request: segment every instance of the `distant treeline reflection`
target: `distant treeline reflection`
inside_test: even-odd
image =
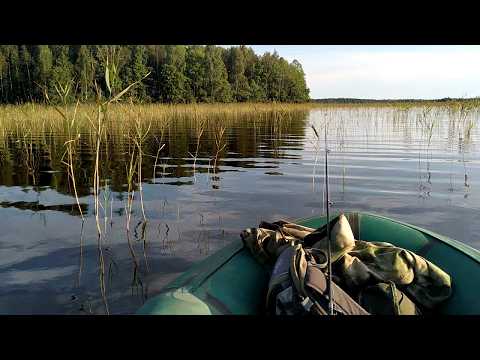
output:
[[[150,129],[143,143],[142,178],[145,182],[161,182],[168,185],[189,185],[195,172],[217,174],[223,171],[239,171],[234,168],[251,167],[251,161],[243,158],[281,158],[283,155],[282,146],[299,147],[298,140],[303,139],[308,113],[307,109],[293,111],[265,113],[234,113],[220,117],[214,114],[204,122],[204,130],[197,147],[198,128],[199,120],[193,115],[162,119],[144,119]],[[30,131],[24,136],[25,130],[18,128],[20,120],[9,128],[3,127],[3,135],[0,140],[0,185],[9,186],[33,186],[38,192],[50,187],[63,194],[72,195],[72,190],[65,164],[61,162],[65,152],[65,141],[67,134],[61,132],[59,128],[50,131],[46,128],[35,132]],[[132,138],[128,136],[130,121],[112,117],[100,151],[100,162],[101,174],[105,174],[100,180],[123,199],[123,193],[127,192],[127,172],[126,165],[130,160],[132,148]],[[88,129],[81,129],[73,160],[78,196],[86,196],[92,194],[95,159],[95,143]],[[217,150],[215,142],[218,123],[225,127],[224,146],[218,154],[218,160],[214,169],[214,157]],[[36,204],[0,204],[6,206],[37,208]],[[197,152],[195,167],[193,155]],[[61,210],[71,211],[70,207]],[[159,144],[164,144],[160,151]]]

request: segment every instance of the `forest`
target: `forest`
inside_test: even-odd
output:
[[[203,46],[165,45],[0,45],[0,104],[19,104],[27,102],[72,102],[79,100],[86,103],[95,101],[100,94],[111,94],[118,93],[130,84],[138,82],[121,100],[137,103],[160,102],[165,103],[219,103],[242,102],[309,102],[309,94],[302,65],[295,59],[290,63],[276,52],[257,55],[252,48],[245,46],[234,46],[227,48],[211,45]]]

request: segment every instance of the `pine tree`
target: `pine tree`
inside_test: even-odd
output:
[[[191,46],[187,48],[186,57],[186,71],[185,71],[190,90],[191,90],[191,101],[202,102],[206,100],[207,94],[205,87],[205,68],[203,65],[205,61],[205,48],[201,46]]]
[[[29,51],[26,45],[22,45],[19,47],[20,73],[20,79],[21,95],[22,101],[32,101],[33,97],[32,78],[30,70],[32,66],[32,59]]]
[[[145,46],[141,45],[138,45],[133,48],[131,65],[132,77],[133,82],[139,81],[143,79],[149,72],[149,68],[147,64],[147,54]],[[148,101],[149,99],[148,91],[146,82],[142,81],[136,85],[134,90],[136,98],[141,101]]]
[[[75,65],[76,78],[78,84],[79,96],[82,101],[87,101],[95,97],[94,89],[95,69],[96,65],[95,60],[88,47],[84,45],[81,45],[78,51],[77,57]]]
[[[162,68],[162,66],[165,62],[165,46],[161,45],[148,45],[147,48],[148,65],[151,69],[152,73],[147,81],[149,85],[149,95],[152,100],[160,100],[161,95],[160,92],[160,75]]]
[[[184,80],[178,70],[174,65],[164,64],[160,73],[160,87],[161,101],[171,103],[179,103],[184,102]]]
[[[5,103],[9,102],[8,101],[7,95],[7,91],[5,88],[6,84],[7,66],[8,66],[6,57],[3,52],[3,48],[0,48],[0,102]]]
[[[186,50],[185,46],[177,46],[169,45],[165,47],[165,62],[161,67],[159,79],[160,98],[164,101],[177,103],[182,102],[187,102],[190,98],[190,91],[185,73],[186,64],[185,60],[186,58]]]
[[[48,91],[48,85],[51,79],[52,69],[53,62],[52,53],[48,45],[40,45],[36,47],[34,80],[37,85],[35,93],[38,100],[44,100],[44,90]]]
[[[57,101],[67,102],[73,98],[74,72],[73,66],[69,58],[69,47],[64,45],[54,47],[55,55],[54,65],[52,69],[51,88],[56,90],[52,91],[51,98]]]
[[[5,97],[8,103],[16,103],[21,101],[20,78],[20,69],[18,47],[17,45],[3,45],[2,48],[2,52],[6,62],[6,74],[5,78],[6,82],[5,91]]]
[[[130,51],[127,46],[111,45],[102,45],[96,47],[96,54],[99,65],[96,70],[96,77],[101,85],[103,90],[107,97],[111,97],[120,92],[124,87],[125,73],[124,68],[130,58]],[[106,85],[105,73],[108,64],[109,82],[110,88]]]

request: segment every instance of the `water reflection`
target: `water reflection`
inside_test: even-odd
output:
[[[242,167],[241,159],[250,158],[253,167],[258,158],[287,158],[288,149],[296,145],[300,146],[304,135],[303,130],[307,116],[307,112],[301,112],[284,119],[262,119],[262,121],[249,117],[237,119],[233,123],[220,126],[214,122],[207,122],[200,140],[195,132],[196,124],[192,119],[183,119],[169,125],[167,130],[163,127],[152,127],[145,142],[143,152],[148,155],[143,158],[142,165],[143,180],[155,182],[156,178],[192,178],[195,171],[201,173],[228,171],[236,171],[235,167]],[[7,134],[4,140],[4,147],[0,149],[1,158],[0,184],[7,186],[31,186],[39,190],[46,187],[53,188],[58,192],[64,194],[72,194],[64,164],[60,161],[65,150],[64,141],[67,135],[58,133],[58,136],[41,134],[31,135],[28,140],[16,138],[15,134]],[[120,136],[107,134],[101,150],[101,173],[107,174],[112,190],[120,193],[125,190],[126,184],[125,164],[129,161],[130,149],[131,144]],[[89,134],[81,134],[81,139],[78,143],[74,165],[79,196],[89,195],[93,186],[93,177],[95,146]],[[165,142],[159,147],[159,141]],[[250,132],[253,126],[255,133]]]
[[[62,159],[68,137],[61,133],[33,134],[20,138],[13,133],[5,133],[0,143],[0,260],[0,313],[105,313],[107,308],[113,314],[132,312],[170,280],[196,262],[237,238],[240,230],[264,220],[292,219],[324,213],[323,142],[315,137],[312,125],[321,133],[328,126],[330,155],[330,192],[334,210],[355,210],[372,211],[429,228],[480,248],[476,235],[480,230],[478,181],[480,156],[477,147],[479,137],[477,109],[363,107],[325,107],[310,113],[297,112],[285,117],[249,117],[201,122],[186,118],[152,125],[142,144],[142,162],[137,161],[139,152],[122,133],[107,133],[101,143],[99,179],[98,209],[96,213],[93,186],[95,158],[95,137],[83,133],[76,145],[73,161],[80,207],[76,203],[71,182]],[[137,165],[130,181],[128,167],[132,159]],[[80,208],[85,217],[85,222],[80,217]],[[136,177],[140,173],[141,183]]]
[[[5,208],[14,208],[22,210],[27,210],[35,212],[48,211],[46,210],[64,212],[74,216],[80,216],[80,212],[78,207],[76,204],[68,205],[64,205],[60,204],[56,205],[45,205],[41,204],[37,201],[28,202],[26,201],[20,201],[12,202],[4,201],[0,203],[0,207]],[[80,204],[81,208],[83,212],[87,212],[88,208],[88,204]]]

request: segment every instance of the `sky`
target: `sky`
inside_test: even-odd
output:
[[[480,46],[463,46],[388,45],[382,46],[348,45],[337,46],[325,45],[250,45],[258,55],[276,50],[279,54],[290,62],[296,58],[302,65],[305,72],[311,98],[339,98],[398,99],[402,98],[423,99],[473,97],[480,96]]]

